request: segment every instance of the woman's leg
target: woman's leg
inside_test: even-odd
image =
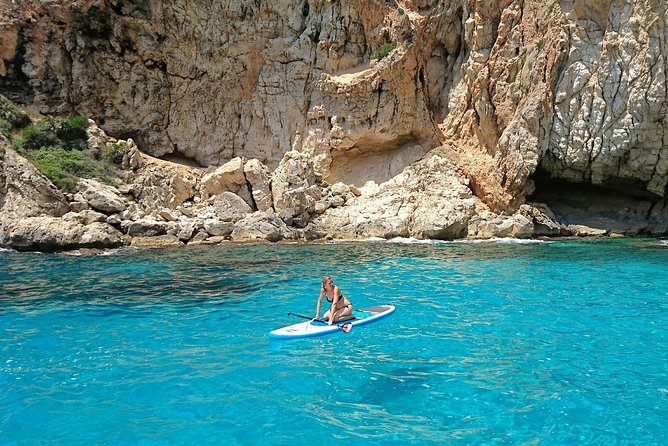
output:
[[[338,321],[343,318],[352,314],[353,309],[352,305],[347,305],[349,306],[344,307],[341,309],[335,311],[333,315],[333,323],[337,322]]]

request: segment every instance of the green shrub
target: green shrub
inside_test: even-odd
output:
[[[77,178],[97,178],[106,183],[113,184],[113,179],[117,170],[116,164],[120,164],[125,150],[125,143],[117,143],[100,150],[88,146],[87,135],[88,120],[81,116],[75,116],[65,119],[49,117],[25,127],[13,142],[19,152],[31,161],[37,169],[53,182],[59,189],[72,191]],[[0,131],[4,132],[4,128],[0,120]]]
[[[88,178],[95,177],[109,184],[113,183],[111,176],[112,168],[110,168],[109,163],[102,160],[98,160],[78,150],[69,150],[64,147],[44,147],[31,153],[29,158],[39,171],[52,181],[59,189],[73,191],[75,182],[79,178]]]
[[[68,190],[72,190],[78,176],[85,170],[86,160],[80,152],[67,150],[61,147],[43,147],[31,153],[30,158],[31,162],[36,166],[38,170],[53,182],[59,189]]]
[[[102,160],[108,162],[115,164],[122,164],[123,156],[127,147],[126,142],[119,142],[115,144],[109,144],[102,150],[100,155]]]
[[[83,147],[87,146],[87,133],[88,121],[85,117],[78,115],[66,119],[60,123],[56,130],[56,135],[69,147]]]
[[[10,124],[11,129],[22,129],[31,123],[30,117],[25,112],[21,110],[13,103],[2,95],[0,95],[0,120],[3,120]]]
[[[62,142],[57,136],[56,131],[59,124],[55,119],[49,117],[35,124],[30,124],[22,130],[21,135],[16,141],[16,145],[21,152],[25,154],[26,152],[38,150],[43,147],[57,146],[61,146]]]
[[[21,135],[16,141],[18,148],[24,152],[34,151],[44,147],[63,147],[71,149],[78,149],[82,150],[87,148],[87,135],[86,130],[88,126],[88,119],[78,115],[63,120],[56,118],[48,117],[36,123],[29,125],[22,130]]]
[[[1,134],[11,141],[12,137],[12,126],[7,120],[0,118],[0,134]]]
[[[374,59],[380,60],[386,56],[395,49],[395,45],[391,43],[384,43],[384,44],[377,48],[372,57]]]

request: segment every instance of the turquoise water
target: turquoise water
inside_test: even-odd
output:
[[[232,245],[172,250],[119,251],[107,256],[72,256],[0,252],[0,445],[194,445],[311,444],[398,445],[415,444],[668,445],[668,243],[657,240],[614,240],[601,242],[565,241],[546,243],[376,243],[301,245]],[[391,318],[345,333],[317,338],[287,341],[269,340],[269,330],[298,321],[287,312],[313,314],[321,277],[329,273],[356,307],[388,302],[398,306]]]

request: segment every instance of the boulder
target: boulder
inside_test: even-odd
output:
[[[192,237],[188,243],[188,245],[192,245],[205,244],[206,240],[209,238],[209,234],[203,229],[201,229]]]
[[[189,221],[180,221],[177,222],[175,234],[180,240],[185,241],[190,241],[195,234],[197,230],[196,226],[193,222]]]
[[[123,234],[106,223],[96,222],[86,225],[73,220],[67,221],[57,217],[28,217],[9,224],[5,221],[1,226],[0,245],[19,250],[33,251],[34,250],[50,252],[79,248],[114,248],[124,244]]]
[[[472,217],[467,228],[467,235],[471,238],[486,239],[498,237],[527,238],[533,236],[534,227],[533,222],[520,212],[512,215],[501,215],[490,212],[482,212],[484,213]]]
[[[145,166],[133,176],[132,194],[136,199],[138,204],[148,213],[158,213],[164,209],[175,209],[196,196],[198,177],[196,170],[170,163],[154,160],[150,162],[144,162]]]
[[[131,242],[131,246],[141,248],[166,248],[181,247],[185,245],[180,239],[173,235],[163,234],[164,235],[147,237],[145,236],[133,237]]]
[[[600,228],[595,228],[584,225],[572,224],[567,226],[567,230],[571,232],[574,236],[583,237],[599,237],[606,236],[609,232],[609,230]]]
[[[63,221],[75,221],[83,225],[88,225],[92,223],[99,222],[107,222],[108,216],[99,212],[87,209],[80,212],[70,212],[66,214],[62,217]]]
[[[363,187],[359,198],[354,193],[346,194],[348,201],[345,206],[328,209],[325,213],[314,219],[314,224],[318,231],[334,237],[347,238],[364,238],[375,237],[390,238],[399,236],[404,237],[447,239],[466,237],[468,224],[475,211],[475,201],[471,191],[454,171],[447,160],[437,156],[432,156],[420,162],[410,165],[399,174],[381,185],[369,183]]]
[[[239,196],[231,192],[222,192],[213,199],[212,207],[214,216],[221,221],[226,222],[235,222],[243,218],[252,211],[251,207]]]
[[[203,175],[200,184],[200,194],[203,200],[226,191],[235,193],[239,192],[242,186],[246,186],[246,178],[244,172],[244,160],[240,157],[236,157],[212,171]]]
[[[159,216],[166,221],[173,221],[171,222],[177,221],[177,217],[174,212],[170,209],[169,209],[164,208],[157,212]]]
[[[120,193],[115,187],[107,185],[93,179],[80,179],[76,185],[81,195],[92,208],[107,214],[119,213],[126,209],[127,203]]]
[[[264,211],[273,210],[272,195],[270,186],[271,176],[270,170],[257,159],[250,159],[244,166],[244,173],[248,184],[250,184],[253,201],[255,205],[255,210]]]
[[[520,212],[533,222],[533,236],[539,237],[544,236],[556,236],[565,235],[566,231],[566,226],[559,222],[556,216],[548,206],[542,203],[528,203],[520,206]]]
[[[126,230],[128,235],[134,237],[146,237],[157,236],[166,234],[169,225],[163,221],[159,221],[149,218],[145,218],[135,221],[124,221],[121,226]]]
[[[264,241],[277,242],[284,238],[284,233],[290,232],[284,222],[274,212],[264,212],[258,211],[237,222],[235,227],[231,234],[232,241]]]
[[[275,212],[289,226],[303,227],[307,225],[315,211],[317,201],[322,198],[322,191],[316,183],[316,177],[313,167],[313,160],[307,154],[291,151],[286,154],[276,170],[272,175],[271,185]]]
[[[128,139],[125,143],[126,143],[126,149],[122,159],[122,163],[121,164],[124,169],[133,170],[137,170],[144,166],[144,162],[142,154],[132,139]]]
[[[28,217],[45,216],[59,217],[70,211],[70,207],[63,193],[58,190],[53,183],[42,174],[26,159],[21,156],[7,144],[5,139],[4,145],[5,149],[4,155],[0,154],[0,181],[0,197],[0,215],[13,219]]]
[[[204,230],[211,236],[219,236],[226,237],[231,234],[235,227],[234,223],[217,220],[209,219],[204,221]]]
[[[100,151],[105,149],[108,144],[113,144],[118,142],[117,140],[108,136],[94,121],[89,119],[88,122],[88,126],[86,130],[88,147]]]
[[[145,218],[147,215],[146,210],[137,203],[132,203],[128,204],[128,208],[118,214],[122,221],[136,221]]]

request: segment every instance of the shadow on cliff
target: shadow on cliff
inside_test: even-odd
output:
[[[324,179],[331,184],[341,182],[361,187],[368,181],[372,181],[378,184],[384,183],[400,173],[409,165],[421,159],[428,151],[414,135],[404,135],[393,140],[387,141],[376,140],[368,138],[349,149],[332,151],[332,161],[329,175]]]
[[[551,177],[548,173],[540,169],[534,175],[535,191],[531,196],[527,197],[527,201],[545,203],[564,224],[581,225],[628,235],[658,234],[666,232],[666,223],[661,221],[662,209],[666,207],[666,199],[646,191],[642,182],[636,180],[619,178],[611,179],[600,185],[594,185],[587,183],[574,183]]]

